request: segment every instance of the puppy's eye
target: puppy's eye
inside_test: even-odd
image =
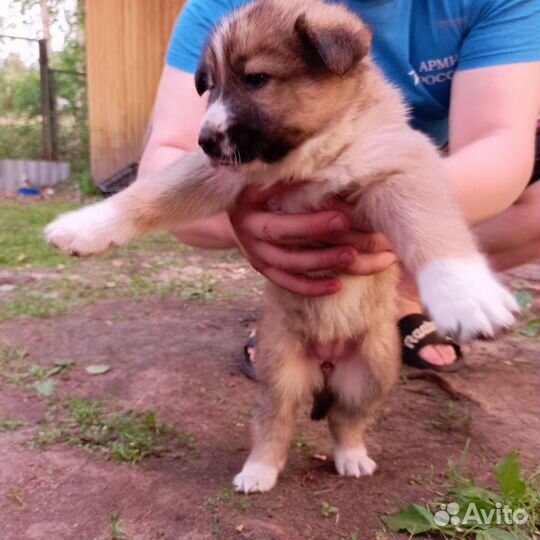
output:
[[[257,89],[261,88],[266,85],[270,78],[269,74],[263,73],[250,73],[248,74],[244,74],[243,78],[245,86],[250,89]]]

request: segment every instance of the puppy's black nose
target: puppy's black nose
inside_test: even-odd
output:
[[[221,132],[211,128],[203,128],[199,135],[198,144],[208,156],[216,158],[222,156],[221,146],[224,136],[225,135]]]

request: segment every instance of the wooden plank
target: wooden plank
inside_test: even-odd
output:
[[[185,0],[86,0],[87,64],[90,137],[92,175],[95,182],[102,181],[126,165],[139,159],[157,88],[171,31]]]

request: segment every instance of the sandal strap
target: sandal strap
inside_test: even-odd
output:
[[[423,314],[411,314],[400,319],[398,323],[402,341],[402,356],[404,363],[419,369],[431,369],[439,371],[454,371],[460,368],[463,364],[461,348],[451,337],[439,334],[436,324],[430,318]],[[454,348],[456,355],[456,359],[452,364],[441,366],[429,363],[418,355],[419,351],[427,345],[449,345]]]

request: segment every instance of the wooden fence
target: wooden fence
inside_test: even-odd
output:
[[[126,165],[139,159],[157,88],[171,31],[184,0],[86,0],[87,65],[90,137],[92,176],[95,182],[102,181]]]

